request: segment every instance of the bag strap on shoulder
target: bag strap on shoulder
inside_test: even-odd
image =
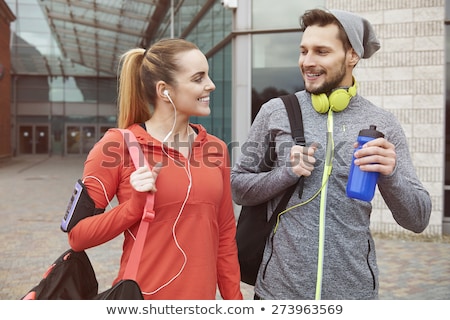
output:
[[[140,262],[149,224],[154,218],[155,214],[154,209],[154,193],[148,192],[146,201],[140,225],[130,255],[126,268],[124,272],[123,279],[127,279],[136,280],[138,268]],[[140,160],[144,160],[145,165],[151,168],[133,132],[127,129],[119,129],[123,136],[126,143],[133,162],[136,169],[140,167]]]
[[[283,101],[285,105],[290,123],[291,130],[291,134],[294,140],[297,145],[305,146],[306,142],[304,137],[303,122],[301,108],[298,99],[295,94],[289,94],[280,97]]]
[[[294,94],[289,94],[280,97],[283,101],[285,105],[290,123],[291,130],[291,134],[294,140],[297,145],[306,146],[306,141],[304,135],[303,121],[301,109],[297,96]],[[302,197],[304,181],[304,177],[302,175],[298,181],[299,189],[299,198]]]
[[[294,140],[297,145],[306,146],[306,141],[304,137],[303,121],[302,117],[301,108],[298,99],[295,94],[288,94],[280,97],[284,103],[287,111],[291,129],[291,134]],[[301,198],[303,192],[304,178],[302,175],[297,183],[288,188],[280,201],[277,206],[270,219],[270,223],[274,225],[278,215],[281,211],[285,210],[288,202],[295,190],[297,185],[299,186],[299,198]]]

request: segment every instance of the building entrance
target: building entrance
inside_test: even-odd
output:
[[[49,126],[47,125],[29,124],[31,125],[19,125],[19,146],[18,150],[19,154],[45,154],[49,153]]]
[[[96,142],[96,127],[93,125],[67,125],[66,128],[66,154],[87,154]]]
[[[111,125],[103,124],[99,125],[81,124],[71,124],[65,126],[65,146],[66,154],[70,155],[73,154],[88,154],[91,149],[94,145],[103,135],[108,129],[112,127]]]

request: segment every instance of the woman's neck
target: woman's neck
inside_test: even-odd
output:
[[[170,121],[166,121],[166,122],[151,118],[150,120],[146,121],[146,130],[151,136],[167,146],[168,147],[176,150],[188,158],[191,151],[192,144],[195,139],[196,134],[189,124],[189,122],[177,123],[174,126]]]

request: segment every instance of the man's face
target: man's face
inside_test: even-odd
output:
[[[353,50],[351,49],[346,52],[343,44],[338,35],[338,26],[331,24],[323,27],[315,25],[307,27],[303,34],[300,46],[299,67],[304,79],[306,90],[314,94],[327,93],[339,87],[352,86],[352,70],[354,66],[350,62]]]

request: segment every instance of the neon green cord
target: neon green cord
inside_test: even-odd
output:
[[[282,211],[278,214],[277,221],[275,225],[273,233],[275,233],[278,227],[281,215],[282,215],[285,213],[286,213],[291,210],[304,205],[310,202],[315,198],[318,196],[325,186],[327,181],[325,181],[325,182],[317,192],[311,197],[307,200],[305,201],[292,206]]]
[[[327,126],[327,141],[325,162],[321,188],[311,197],[305,201],[290,207],[284,210],[278,214],[276,223],[273,232],[275,235],[279,224],[281,215],[295,208],[305,205],[317,197],[319,193],[321,193],[319,223],[319,235],[318,258],[316,288],[315,299],[320,301],[321,297],[323,270],[323,261],[324,251],[325,229],[326,204],[327,196],[327,186],[332,170],[332,161],[334,157],[333,120],[333,114],[331,108],[328,113]]]
[[[331,174],[332,166],[332,161],[334,153],[333,126],[333,113],[330,107],[328,114],[327,128],[328,134],[326,155],[325,164],[322,180],[325,181],[325,186],[323,191],[321,194],[320,208],[319,225],[319,236],[318,259],[317,271],[316,290],[315,299],[320,301],[321,297],[323,272],[324,245],[325,239],[325,223],[326,209],[327,193],[328,179]]]

